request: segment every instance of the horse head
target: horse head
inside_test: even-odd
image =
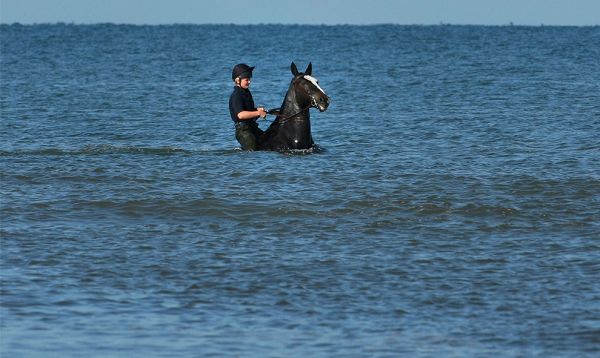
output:
[[[312,107],[316,108],[321,112],[327,110],[330,100],[323,89],[320,86],[317,79],[312,76],[312,63],[308,64],[307,69],[303,72],[299,72],[294,62],[291,62],[291,71],[294,76],[291,85],[301,90],[297,92],[297,101],[307,103],[306,107]]]

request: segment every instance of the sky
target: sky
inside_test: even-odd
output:
[[[189,23],[196,24],[249,24],[272,23],[295,24],[357,24],[361,25],[386,23],[403,24],[465,24],[504,25],[512,23],[516,25],[600,25],[600,0],[0,0],[0,22],[29,24],[36,23],[54,23],[58,22],[82,24],[97,23],[157,24]]]

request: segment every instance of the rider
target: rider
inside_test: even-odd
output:
[[[246,64],[241,63],[234,66],[232,73],[232,79],[235,84],[234,89],[230,96],[229,103],[229,108],[232,120],[235,122],[236,134],[236,138],[241,145],[243,150],[256,150],[259,136],[263,133],[256,122],[259,117],[265,118],[267,114],[264,108],[256,108],[252,95],[249,89],[251,81],[252,72],[255,67],[251,67]]]

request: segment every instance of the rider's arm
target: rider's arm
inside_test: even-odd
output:
[[[237,114],[238,119],[242,121],[247,120],[251,120],[255,119],[259,117],[265,118],[267,113],[265,112],[264,108],[260,107],[255,111],[242,111]]]

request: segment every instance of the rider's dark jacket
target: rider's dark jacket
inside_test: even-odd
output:
[[[231,117],[234,122],[240,122],[237,116],[240,112],[245,111],[256,111],[256,109],[253,98],[251,92],[247,89],[243,89],[239,86],[235,86],[233,91],[230,96],[229,103],[229,108]],[[244,121],[246,122],[255,121],[256,119]]]

